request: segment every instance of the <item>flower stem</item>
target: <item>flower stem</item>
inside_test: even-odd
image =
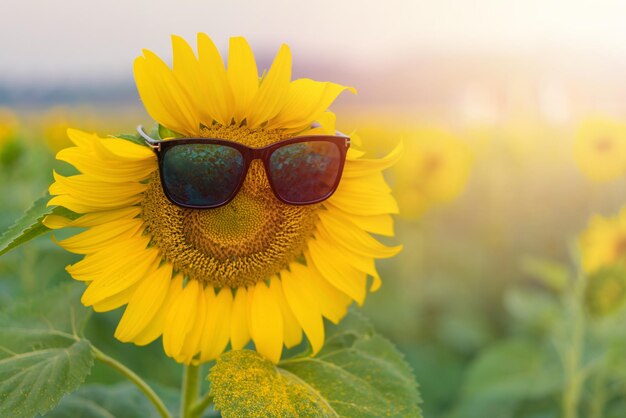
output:
[[[192,405],[191,406],[191,410],[190,412],[193,417],[200,416],[209,405],[213,403],[213,396],[209,393],[211,392],[207,392],[204,397],[203,397]]]
[[[119,372],[136,385],[153,404],[162,418],[172,418],[172,416],[161,399],[147,383],[131,370],[113,358],[105,354],[95,347],[91,346],[96,359],[111,367]]]
[[[196,411],[192,408],[199,394],[199,366],[189,365],[184,366],[183,382],[181,396],[181,401],[180,418],[193,418]]]
[[[584,337],[585,333],[585,317],[583,301],[583,295],[586,279],[583,275],[576,282],[570,298],[570,309],[572,324],[572,331],[571,340],[565,355],[565,386],[562,400],[563,414],[563,418],[578,418],[578,411],[584,377],[581,367]]]
[[[603,367],[596,375],[594,379],[592,389],[593,393],[590,404],[589,408],[589,412],[588,416],[591,418],[602,418],[604,415],[604,407],[607,399],[606,388],[606,371]]]

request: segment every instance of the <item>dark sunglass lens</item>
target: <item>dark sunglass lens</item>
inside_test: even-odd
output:
[[[269,173],[276,193],[287,202],[304,204],[319,201],[328,197],[332,194],[339,178],[342,164],[340,151],[337,145],[328,141],[311,141],[286,145],[273,152],[270,158]]]
[[[244,159],[240,152],[232,147],[215,144],[182,144],[173,146],[165,151],[162,162],[161,173],[163,184],[169,197],[176,202],[183,205],[202,207],[218,206],[230,198],[241,180],[244,168]]]

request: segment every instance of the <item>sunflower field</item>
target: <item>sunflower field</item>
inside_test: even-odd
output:
[[[615,60],[609,70],[592,66],[572,68],[571,61],[591,63],[596,55],[541,58],[513,54],[424,52],[424,57],[388,57],[392,65],[341,67],[322,57],[307,58],[294,46],[279,42],[258,49],[252,37],[196,33],[170,37],[168,49],[138,49],[128,63],[126,79],[26,86],[0,79],[0,300],[0,417],[188,418],[241,417],[626,418],[626,96],[612,73],[626,66]]]

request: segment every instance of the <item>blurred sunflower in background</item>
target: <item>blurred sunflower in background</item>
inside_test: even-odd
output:
[[[582,266],[585,273],[591,274],[604,267],[610,266],[620,262],[626,261],[626,207],[619,214],[613,217],[605,217],[598,215],[592,217],[587,228],[581,235],[578,242],[582,258]]]
[[[582,259],[582,267],[588,279],[585,291],[585,303],[590,312],[597,315],[603,315],[611,312],[622,306],[626,298],[626,208],[623,208],[619,214],[613,217],[604,217],[596,214],[590,221],[589,225],[579,238],[578,243]]]
[[[0,166],[6,166],[10,165],[16,161],[21,151],[21,148],[17,139],[19,131],[19,121],[15,113],[10,109],[6,107],[0,107]]]
[[[18,120],[15,114],[11,109],[4,107],[0,107],[0,147],[9,141],[15,138],[17,134],[18,124],[19,126]]]
[[[395,168],[399,204],[401,216],[408,218],[418,218],[431,207],[448,203],[457,198],[466,187],[473,164],[473,156],[469,147],[466,143],[449,132],[435,128],[423,128],[413,132],[406,138],[407,146],[407,151],[405,156]]]
[[[590,180],[598,182],[610,181],[623,175],[626,171],[626,124],[605,118],[586,119],[581,125],[576,133],[574,143],[574,159],[581,170]]]
[[[65,177],[55,173],[49,205],[59,205],[82,215],[74,220],[50,215],[44,222],[51,229],[75,227],[88,229],[58,243],[68,251],[86,255],[82,260],[66,268],[73,278],[88,284],[81,301],[97,311],[107,311],[127,305],[115,334],[121,341],[144,345],[162,336],[165,353],[181,363],[200,363],[217,358],[226,348],[241,349],[252,340],[258,352],[277,363],[283,348],[300,344],[304,332],[315,354],[324,345],[324,317],[337,324],[353,301],[363,304],[368,288],[375,292],[381,283],[374,260],[394,256],[401,248],[381,245],[370,233],[393,236],[393,214],[399,211],[381,172],[399,160],[400,146],[383,159],[367,159],[353,146],[349,149],[341,182],[333,196],[321,203],[304,206],[287,205],[274,197],[262,166],[253,161],[240,191],[231,203],[216,209],[201,210],[178,207],[165,197],[159,179],[157,160],[151,148],[123,139],[102,137],[71,129],[68,134],[74,146],[60,151],[56,157],[73,165],[81,174]],[[327,109],[342,91],[353,89],[329,82],[300,79],[291,81],[291,56],[289,48],[283,44],[269,70],[260,78],[250,45],[242,38],[231,38],[227,69],[210,37],[199,33],[197,55],[183,39],[173,36],[173,69],[148,50],[133,65],[138,92],[150,116],[163,127],[184,136],[222,138],[258,148],[296,135],[335,134],[335,115]],[[358,145],[358,137],[351,135],[352,145]]]
[[[67,131],[72,125],[70,121],[70,112],[68,108],[56,107],[48,110],[43,116],[41,122],[41,127],[42,135],[49,149],[56,153],[57,152],[73,145],[69,138],[68,139]]]

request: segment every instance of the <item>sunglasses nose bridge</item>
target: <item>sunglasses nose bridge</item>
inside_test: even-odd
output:
[[[263,171],[263,175],[267,181],[269,178],[267,170],[267,162],[271,153],[270,149],[264,148],[249,148],[247,151],[247,168],[245,176],[243,180],[244,182],[249,175],[250,169],[255,166],[259,168]]]

